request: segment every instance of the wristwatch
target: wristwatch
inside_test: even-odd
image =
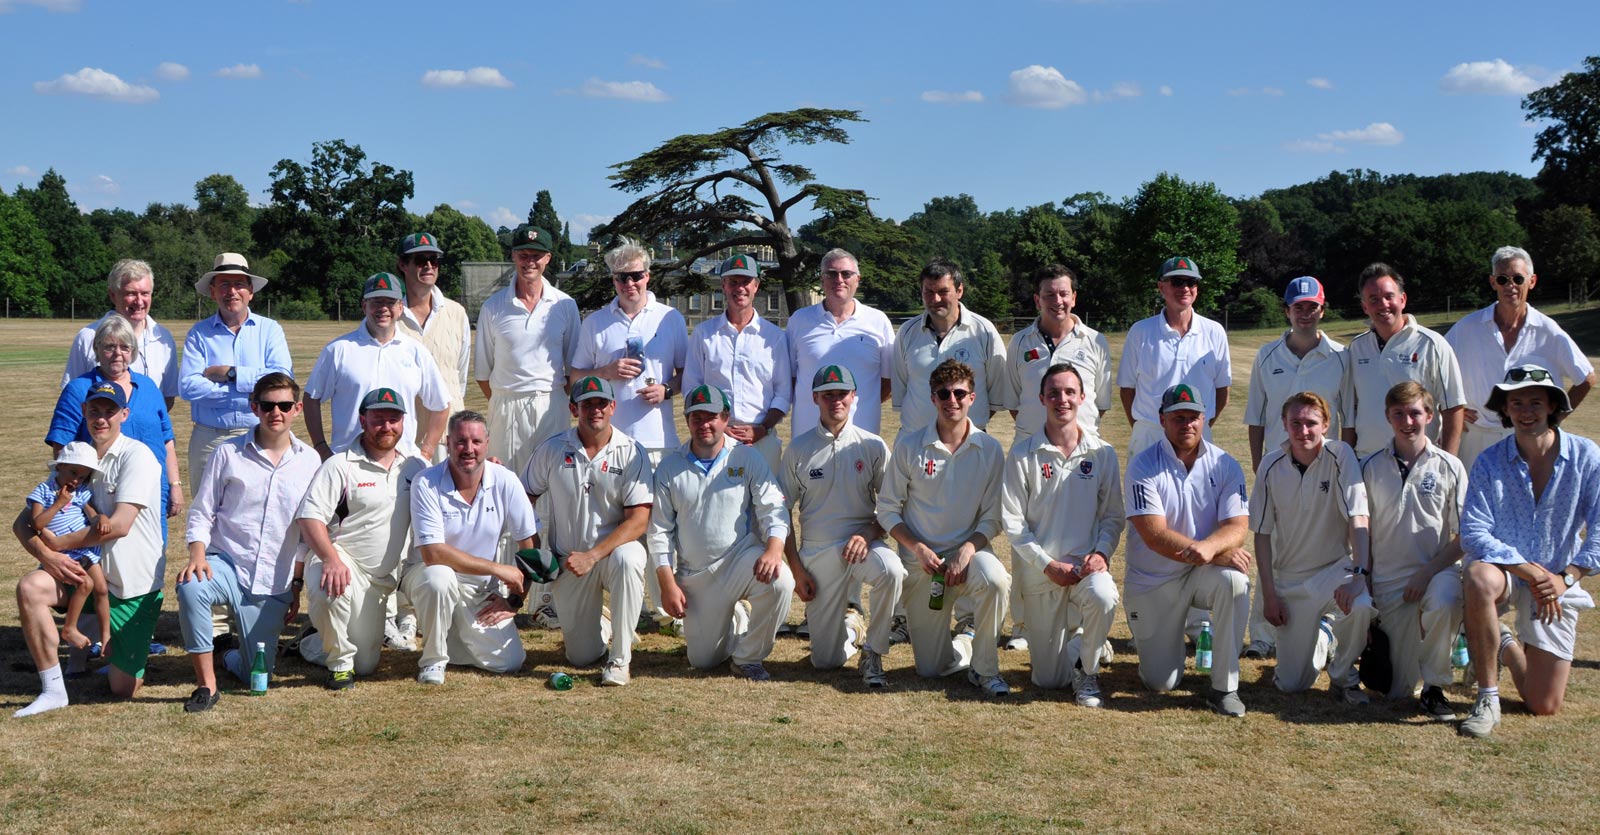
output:
[[[227,381],[231,383],[237,381],[237,368],[234,366],[230,366],[226,376]]]
[[[1564,571],[1560,573],[1565,588],[1570,589],[1578,584],[1578,578]]]
[[[1351,569],[1353,574],[1359,576],[1370,576],[1371,572],[1367,567],[1356,566]]]

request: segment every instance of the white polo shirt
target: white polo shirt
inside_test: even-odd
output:
[[[1257,474],[1256,488],[1250,502],[1250,530],[1271,537],[1273,578],[1278,581],[1297,582],[1310,578],[1333,563],[1350,561],[1349,522],[1353,517],[1369,515],[1367,495],[1359,461],[1346,443],[1326,439],[1317,457],[1303,473],[1298,470],[1286,444],[1265,454]]]
[[[529,311],[516,296],[516,281],[514,277],[508,286],[492,295],[483,304],[478,314],[474,373],[477,380],[489,382],[493,391],[523,394],[560,390],[565,384],[568,369],[577,351],[581,317],[575,300],[544,278],[541,298],[533,310]]]
[[[1040,383],[1049,367],[1059,363],[1069,363],[1079,370],[1086,399],[1078,413],[1078,425],[1097,433],[1100,413],[1113,407],[1112,362],[1108,340],[1104,335],[1089,327],[1074,315],[1074,325],[1052,349],[1036,322],[1013,336],[1005,358],[1009,383],[1003,408],[1017,410],[1015,443],[1042,430],[1045,422],[1045,409],[1039,398]]]
[[[314,519],[327,525],[331,539],[370,577],[394,577],[405,556],[409,542],[411,522],[411,490],[415,477],[428,466],[419,456],[398,454],[387,469],[372,459],[358,440],[345,450],[334,454],[318,468],[296,512],[296,519]]]
[[[897,438],[877,504],[878,524],[887,532],[903,522],[917,538],[942,557],[948,557],[977,533],[993,541],[1001,531],[1001,499],[1005,453],[999,442],[968,420],[968,438],[952,452],[939,438],[936,424],[915,433],[904,433]]]
[[[970,419],[980,427],[986,426],[993,410],[1003,409],[1007,400],[1006,356],[1003,339],[992,322],[960,304],[958,321],[940,341],[928,326],[928,315],[923,313],[902,324],[895,336],[892,381],[892,404],[901,408],[900,434],[918,431],[934,423],[938,411],[931,399],[929,378],[934,369],[947,360],[955,359],[970,367],[974,375],[975,400],[969,411]]]
[[[1180,383],[1190,385],[1206,404],[1208,420],[1217,416],[1215,390],[1231,386],[1231,356],[1226,333],[1219,323],[1193,311],[1189,332],[1181,334],[1167,323],[1164,312],[1136,322],[1126,335],[1117,376],[1117,386],[1136,390],[1132,412],[1134,420],[1158,423],[1160,398],[1167,389]]]
[[[1003,523],[1017,561],[1033,570],[1020,572],[1024,593],[1055,587],[1042,573],[1051,561],[1061,560],[1077,568],[1089,553],[1100,552],[1110,561],[1126,525],[1118,461],[1113,447],[1091,432],[1080,432],[1079,443],[1069,454],[1059,449],[1042,431],[1017,444],[1007,457],[1002,504]]]
[[[855,299],[853,313],[841,323],[819,303],[802,309],[791,316],[786,331],[796,389],[805,393],[818,369],[826,365],[837,364],[850,370],[857,384],[858,396],[850,418],[854,424],[877,435],[881,430],[881,380],[893,377],[894,331],[887,315]],[[810,397],[792,398],[791,437],[803,434],[818,425],[819,411]]]
[[[676,544],[679,576],[705,570],[712,562],[752,547],[764,547],[769,538],[786,538],[791,528],[783,494],[760,452],[752,446],[741,444],[730,437],[707,469],[694,458],[687,443],[665,455],[655,473],[651,524],[647,540],[654,566],[670,566],[671,544]]]
[[[469,555],[492,561],[500,561],[499,539],[503,531],[515,542],[536,535],[538,524],[533,507],[516,475],[498,463],[486,462],[478,490],[470,503],[464,501],[456,486],[447,460],[423,470],[413,481],[411,500],[413,538],[418,552],[416,559],[420,562],[420,549],[428,545],[447,544]],[[457,572],[458,582],[482,587],[493,581],[488,575],[468,575]]]
[[[145,445],[121,434],[99,460],[100,470],[90,482],[93,507],[102,515],[114,515],[117,504],[132,504],[140,508],[128,535],[102,544],[102,565],[110,595],[126,600],[161,590],[164,584],[166,560],[162,535],[163,521],[160,517],[162,467]]]
[[[1418,325],[1414,316],[1405,314],[1406,324],[1380,350],[1375,332],[1370,329],[1356,337],[1349,346],[1351,382],[1349,388],[1353,393],[1352,422],[1357,434],[1356,453],[1361,456],[1369,455],[1391,441],[1394,436],[1385,416],[1384,400],[1391,387],[1405,381],[1417,381],[1433,396],[1438,414],[1466,403],[1462,377],[1455,354],[1446,340],[1436,332]],[[1443,421],[1437,416],[1427,428],[1429,439],[1437,442]]]
[[[800,528],[800,543],[805,546],[825,547],[838,545],[874,521],[877,500],[889,459],[889,450],[882,438],[847,422],[837,437],[820,424],[812,430],[793,439],[783,455],[780,473],[780,484]]]
[[[1570,336],[1552,319],[1531,306],[1527,308],[1525,322],[1516,342],[1508,353],[1493,317],[1495,305],[1465,315],[1445,336],[1459,363],[1467,405],[1478,412],[1477,425],[1498,430],[1502,428],[1498,413],[1490,412],[1485,405],[1494,386],[1502,382],[1506,371],[1519,365],[1534,364],[1544,368],[1556,376],[1559,386],[1566,389],[1584,380],[1595,368]]]
[[[687,358],[684,364],[682,391],[687,392],[702,384],[713,385],[729,393],[732,399],[731,419],[739,424],[759,424],[771,408],[786,413],[791,409],[790,395],[793,377],[786,333],[775,324],[755,314],[743,329],[736,329],[725,314],[698,324],[690,335]]]
[[[679,442],[674,417],[673,398],[669,397],[654,406],[648,404],[637,394],[651,380],[663,384],[685,365],[688,342],[684,317],[677,310],[656,300],[651,293],[637,316],[630,319],[615,300],[589,315],[582,323],[577,351],[572,362],[574,368],[595,369],[625,357],[629,337],[643,340],[643,370],[639,376],[626,380],[611,381],[618,399],[612,423],[648,449],[663,449],[677,446]]]
[[[1165,517],[1167,529],[1199,541],[1214,533],[1225,520],[1249,515],[1245,473],[1236,460],[1217,446],[1205,441],[1192,469],[1186,469],[1165,437],[1130,460],[1123,490],[1126,518],[1149,515]],[[1124,589],[1130,595],[1152,591],[1188,572],[1193,566],[1172,560],[1151,550],[1136,532],[1127,537]]]
[[[133,372],[143,374],[156,382],[163,397],[174,398],[178,396],[178,361],[180,354],[171,332],[152,317],[147,316],[145,329],[138,337],[137,354],[128,367]],[[116,312],[111,310],[98,320],[83,328],[76,334],[68,356],[61,383],[62,389],[73,379],[99,367],[99,361],[94,345],[95,331]]]
[[[623,520],[626,508],[652,504],[652,472],[645,450],[624,432],[614,426],[608,443],[590,458],[575,427],[545,440],[532,453],[522,474],[523,489],[532,496],[548,496],[546,507],[550,518],[542,544],[561,555],[592,548],[616,529]]]
[[[1341,426],[1351,424],[1351,399],[1346,396],[1348,355],[1342,344],[1319,332],[1319,342],[1303,357],[1299,357],[1286,346],[1288,331],[1283,336],[1261,347],[1253,362],[1244,420],[1246,426],[1258,426],[1264,429],[1263,451],[1275,449],[1289,439],[1282,418],[1282,407],[1289,397],[1306,390],[1321,395],[1328,403],[1332,414],[1327,436],[1336,437]]]
[[[1373,562],[1372,579],[1375,593],[1382,597],[1402,592],[1416,570],[1430,561],[1457,536],[1466,499],[1467,474],[1460,461],[1429,442],[1404,477],[1392,443],[1362,459],[1361,467],[1371,510],[1369,524]]]
[[[367,393],[382,386],[394,389],[405,406],[404,427],[399,449],[408,455],[417,452],[418,423],[414,404],[420,402],[428,410],[445,410],[450,406],[452,395],[432,356],[425,346],[398,329],[387,343],[378,343],[364,321],[353,331],[334,339],[323,348],[304,387],[305,395],[323,402],[328,407],[327,424],[329,446],[336,451],[348,449],[360,435],[359,405]]]

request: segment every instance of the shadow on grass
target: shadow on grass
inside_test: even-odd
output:
[[[1594,355],[1600,352],[1600,308],[1590,308],[1565,311],[1550,315],[1553,320],[1573,338],[1586,355]]]

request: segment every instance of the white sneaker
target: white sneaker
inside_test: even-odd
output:
[[[434,685],[442,685],[445,680],[447,662],[440,662],[423,667],[416,680],[421,684]]]
[[[1102,647],[1101,660],[1101,665],[1109,665],[1114,659],[1114,650],[1111,642],[1108,637],[1103,643]]]
[[[865,641],[866,633],[866,622],[861,613],[850,608],[845,615],[845,624],[846,658],[855,654],[859,645]]]
[[[537,625],[545,629],[554,630],[560,630],[560,622],[555,610],[552,606],[545,604],[536,608],[534,612],[534,620]]]
[[[1010,651],[1026,651],[1029,647],[1029,643],[1027,638],[1017,634],[1005,642],[1004,649]]]
[[[1076,669],[1074,673],[1074,689],[1076,703],[1080,706],[1088,708],[1099,708],[1103,704],[1100,697],[1101,693],[1097,674],[1086,673],[1081,669]]]
[[[954,655],[954,659],[951,669],[944,674],[969,668],[973,655],[973,635],[964,632],[956,635],[952,638],[952,644]]]
[[[886,687],[888,683],[882,665],[882,659],[880,655],[869,647],[863,647],[860,652],[860,656],[858,664],[864,684],[871,689],[877,689]]]
[[[752,682],[766,682],[771,680],[771,674],[759,663],[752,663],[750,664],[734,664],[734,673]]]
[[[745,634],[749,631],[752,611],[751,605],[748,600],[742,599],[736,602],[733,613],[733,635],[737,636]]]
[[[628,664],[619,659],[610,659],[600,672],[599,681],[600,686],[609,686],[616,687],[625,686],[631,681],[631,677]]]
[[[1480,695],[1477,699],[1468,717],[1459,724],[1458,731],[1461,735],[1477,738],[1487,738],[1501,722],[1501,708],[1497,697]]]
[[[968,681],[989,696],[998,698],[1010,695],[1010,689],[1006,682],[998,675],[990,676],[982,676],[968,668],[967,675]]]

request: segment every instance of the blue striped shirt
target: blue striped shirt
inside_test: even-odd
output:
[[[1573,564],[1591,573],[1600,568],[1600,474],[1600,447],[1592,440],[1558,430],[1558,453],[1551,475],[1541,497],[1535,502],[1529,469],[1512,435],[1491,446],[1477,460],[1469,476],[1466,507],[1461,523],[1461,541],[1468,559],[1503,565],[1534,563],[1556,573]],[[1580,539],[1580,530],[1588,529],[1588,540]]]

